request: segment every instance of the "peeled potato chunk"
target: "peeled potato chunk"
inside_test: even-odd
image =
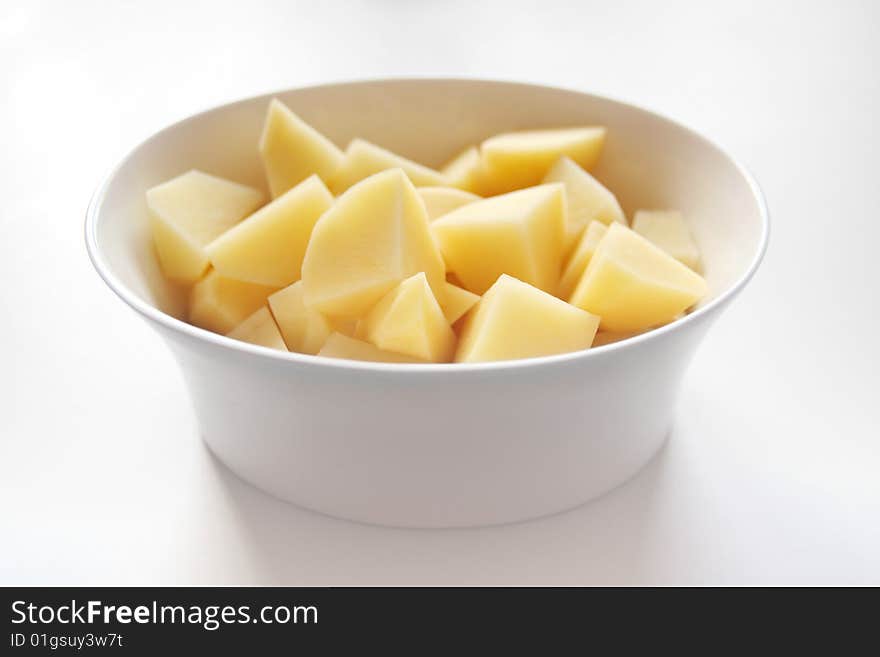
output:
[[[406,363],[417,363],[421,361],[404,355],[382,350],[372,344],[338,333],[333,333],[329,337],[317,355],[331,358],[377,362]]]
[[[319,218],[333,203],[333,197],[318,176],[310,176],[226,232],[208,245],[207,252],[215,269],[222,275],[242,281],[282,287],[299,280],[301,276],[302,261],[314,227]]]
[[[445,266],[439,251],[431,236],[426,212],[415,188],[401,169],[392,169],[372,176],[352,187],[317,221],[302,265],[302,278],[306,304],[332,317],[360,317],[401,281],[418,272],[424,272],[436,296],[442,298],[445,279]]]
[[[313,228],[318,219],[333,204],[333,197],[318,176],[313,175],[289,190],[220,236],[206,248],[214,268],[222,275],[244,281],[279,287],[288,285],[300,279],[302,262]]]
[[[327,181],[335,174],[343,159],[343,153],[337,146],[294,113],[278,99],[273,99],[270,103],[259,144],[259,148],[273,198],[281,195],[313,174],[320,176],[322,180]]]
[[[280,350],[287,351],[286,345],[268,308],[264,306],[257,310],[234,329],[227,334],[228,337],[258,345]]]
[[[448,213],[430,225],[448,266],[467,290],[481,295],[495,282],[500,275],[506,273],[546,291],[555,292],[560,271],[566,216],[565,201],[562,184],[538,186],[475,202]]]
[[[570,303],[601,317],[602,330],[618,332],[643,330],[667,323],[706,294],[707,287],[703,278],[634,231],[614,222],[608,229],[605,236],[599,243],[584,273],[570,298]]]
[[[592,347],[597,347],[622,341],[642,334],[650,329],[644,329],[642,330],[626,331],[618,332],[602,330],[598,331],[594,339]],[[675,321],[685,316],[685,313],[680,313],[674,317],[669,321]]]
[[[447,322],[451,325],[466,314],[480,299],[480,296],[451,283],[447,282],[445,285],[445,290],[444,301],[440,304]]]
[[[680,212],[674,211],[652,211],[640,210],[635,213],[632,228],[658,247],[693,270],[699,272],[701,267],[699,251],[689,229]]]
[[[561,157],[551,168],[543,180],[544,183],[560,182],[564,184],[568,205],[568,221],[566,235],[566,251],[573,247],[591,221],[598,221],[606,225],[615,222],[626,224],[626,218],[615,196],[592,176],[568,157]]]
[[[606,331],[598,331],[594,339],[592,346],[594,348],[621,341],[643,333],[643,331],[613,332]]]
[[[383,350],[390,351],[430,362],[449,362],[452,358],[455,348],[456,337],[449,324],[428,283],[424,273],[420,272],[402,282],[395,288],[386,294],[364,318],[358,328],[358,335]]]
[[[560,280],[557,296],[563,299],[568,299],[585,271],[600,241],[607,231],[606,225],[598,221],[593,221],[587,227],[567,262]]]
[[[150,211],[153,238],[163,272],[169,279],[186,284],[196,282],[207,270],[210,261],[204,248],[217,237],[259,207],[264,199],[263,193],[256,189],[198,171],[192,170],[146,191],[147,204]]]
[[[536,357],[590,348],[599,323],[599,318],[575,307],[543,291],[507,275],[502,275],[486,293],[466,320],[455,356],[455,362],[481,362]]]
[[[303,301],[303,288],[301,280],[269,296],[268,301],[269,307],[281,332],[288,349],[296,352],[313,355],[317,353],[334,329],[330,321],[317,311],[306,306]]]
[[[480,200],[481,197],[466,191],[452,187],[422,187],[417,190],[425,205],[429,220],[432,221],[451,211],[469,203]]]
[[[441,173],[444,177],[447,185],[479,195],[484,186],[483,175],[483,166],[479,151],[476,147],[472,146],[463,151],[449,162],[441,169]]]
[[[267,299],[277,288],[239,281],[221,276],[218,272],[211,270],[205,277],[193,286],[190,295],[189,319],[192,324],[219,333],[225,334],[231,331],[266,303]]]
[[[567,156],[582,168],[589,169],[595,165],[604,143],[606,131],[604,127],[578,127],[570,128],[513,132],[497,135],[484,141],[481,146],[481,157],[487,184],[495,194],[539,184],[556,161],[563,156]]]
[[[337,172],[329,182],[330,187],[335,195],[339,195],[356,183],[379,172],[397,168],[402,170],[416,186],[444,186],[444,178],[439,172],[403,157],[362,139],[354,139],[345,151],[344,158]]]

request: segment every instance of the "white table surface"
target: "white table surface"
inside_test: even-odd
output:
[[[880,582],[880,302],[878,153],[880,149],[879,2],[543,2],[513,3],[372,1],[332,3],[37,2],[6,0],[0,6],[0,490],[0,584],[719,584]],[[351,78],[414,75],[471,76],[527,80],[593,91],[655,108],[719,140],[748,165],[764,187],[774,220],[769,253],[755,280],[705,340],[687,376],[674,431],[665,450],[639,477],[589,506],[538,521],[477,530],[415,531],[363,526],[318,515],[274,500],[238,480],[213,459],[200,441],[181,375],[159,338],[108,290],[93,271],[83,247],[82,220],[89,196],[106,170],[139,140],[168,123],[211,105],[273,89]]]

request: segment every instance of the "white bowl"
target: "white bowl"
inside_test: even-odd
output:
[[[584,124],[606,124],[610,134],[596,175],[616,193],[629,217],[637,208],[677,208],[685,213],[701,249],[711,294],[692,313],[674,323],[626,341],[581,352],[526,360],[483,364],[406,365],[351,362],[269,350],[210,333],[181,321],[183,294],[162,280],[151,245],[144,191],[193,167],[265,189],[257,142],[269,95],[217,107],[172,125],[136,147],[98,188],[86,216],[86,241],[94,266],[109,286],[157,330],[175,354],[189,387],[203,438],[219,459],[245,480],[281,498],[324,513],[365,522],[410,527],[474,526],[532,518],[579,505],[624,482],[645,465],[662,445],[670,427],[681,377],[707,329],[754,273],[766,247],[769,219],[760,191],[751,176],[719,147],[673,121],[630,105],[575,91],[506,82],[418,79],[344,83],[286,91],[275,95],[341,146],[358,135],[427,164],[438,165],[467,145],[504,130]]]

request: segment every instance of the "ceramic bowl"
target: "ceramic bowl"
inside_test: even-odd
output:
[[[273,93],[342,147],[358,135],[428,165],[439,165],[464,147],[504,130],[587,124],[605,124],[609,135],[596,175],[616,193],[628,217],[638,208],[677,208],[685,214],[701,250],[710,293],[693,312],[667,326],[624,341],[580,352],[526,360],[481,364],[404,365],[351,362],[269,350],[201,330],[182,321],[185,294],[163,281],[151,244],[144,193],[149,187],[193,168],[266,189],[257,144],[270,94],[228,104],[185,119],[159,132],[131,151],[100,185],[87,212],[86,243],[96,270],[115,293],[153,326],[174,353],[187,383],[203,438],[216,456],[239,476],[275,496],[323,513],[370,523],[412,527],[472,526],[519,521],[578,506],[629,479],[660,449],[671,426],[682,376],[707,330],[753,275],[767,246],[768,216],[759,188],[749,174],[717,145],[683,126],[644,109],[586,93],[526,84],[472,80],[420,79],[341,83]]]

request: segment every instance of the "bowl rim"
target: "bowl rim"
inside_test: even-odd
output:
[[[105,174],[91,198],[85,214],[85,242],[89,257],[98,274],[116,295],[142,316],[178,334],[242,354],[305,366],[346,370],[360,370],[418,376],[442,374],[538,368],[599,357],[655,340],[668,333],[675,332],[721,307],[738,294],[754,276],[767,251],[770,231],[770,217],[765,197],[755,178],[743,164],[716,141],[677,121],[642,105],[573,88],[511,80],[462,77],[417,77],[407,76],[344,80],[282,89],[253,95],[233,101],[214,105],[169,124],[138,142]],[[107,191],[117,174],[142,147],[171,129],[203,117],[218,110],[298,91],[324,88],[389,83],[422,83],[426,82],[482,84],[527,87],[589,96],[600,101],[634,109],[666,122],[717,151],[727,158],[746,182],[757,204],[761,220],[761,233],[758,245],[747,268],[736,281],[709,303],[668,324],[620,341],[584,350],[531,358],[473,363],[389,363],[329,358],[289,351],[285,352],[241,341],[197,327],[166,313],[142,299],[115,275],[102,254],[98,243],[97,228]]]

